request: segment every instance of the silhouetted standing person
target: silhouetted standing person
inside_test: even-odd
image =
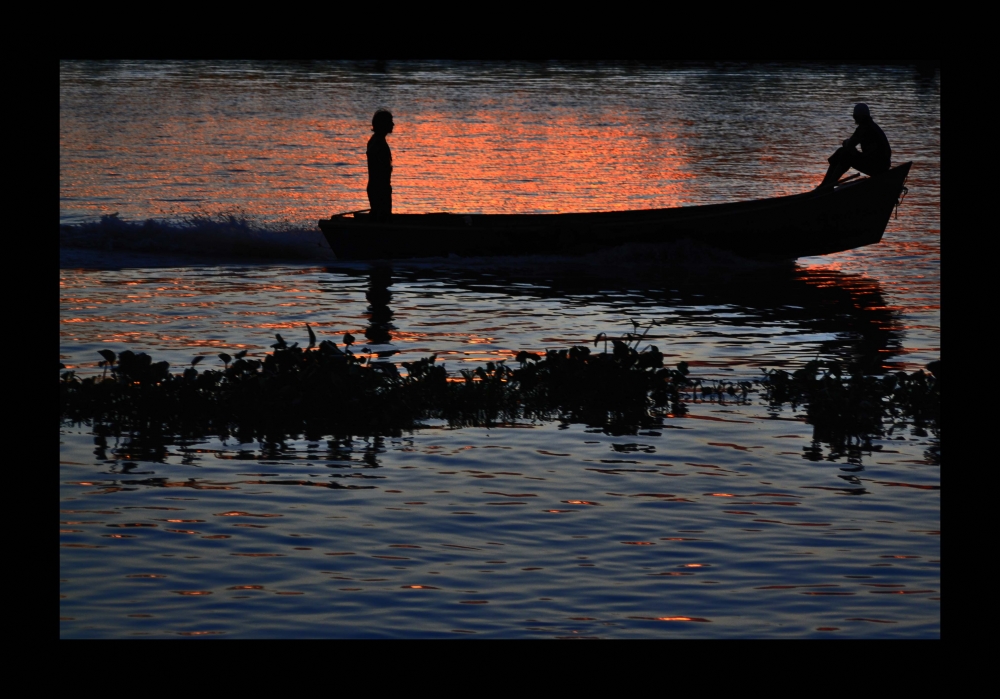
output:
[[[857,103],[853,111],[853,117],[858,126],[852,136],[844,141],[842,146],[829,158],[830,166],[819,188],[832,187],[846,171],[852,167],[865,174],[873,175],[889,170],[891,165],[891,149],[887,138],[882,130],[871,117],[869,107],[863,103]],[[856,149],[857,145],[861,146],[861,152]]]
[[[369,178],[367,188],[371,214],[376,220],[383,220],[391,214],[392,202],[391,174],[392,170],[392,156],[385,137],[394,130],[392,113],[385,109],[378,109],[372,119],[372,129],[374,133],[368,141],[366,152]]]

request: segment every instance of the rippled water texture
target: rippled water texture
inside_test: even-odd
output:
[[[569,347],[654,322],[645,339],[700,378],[757,379],[762,368],[797,368],[813,358],[848,360],[876,373],[919,368],[940,357],[940,79],[904,66],[646,66],[630,64],[65,62],[60,69],[60,361],[82,375],[98,374],[99,349],[144,351],[178,370],[203,354],[201,368],[222,366],[217,353],[245,349],[259,359],[281,335],[305,345],[307,322],[323,340],[355,334],[359,347],[397,363],[436,354],[451,374],[528,351]],[[800,409],[771,410],[754,399],[745,404],[698,401],[654,429],[618,436],[582,424],[529,422],[490,429],[453,429],[432,421],[410,434],[271,443],[97,436],[85,424],[60,426],[60,621],[62,637],[182,636],[269,637],[934,637],[940,636],[940,435],[906,425],[861,451],[841,454],[814,436]],[[437,259],[395,264],[388,276],[333,258],[314,222],[332,212],[366,208],[364,149],[374,108],[393,109],[394,203],[396,211],[535,212],[647,208],[775,196],[809,190],[822,179],[828,155],[852,132],[851,106],[865,100],[892,143],[894,162],[914,161],[905,198],[880,245],[775,267],[750,264],[692,246],[617,249],[582,258]],[[115,212],[126,223],[153,219],[165,227],[139,230],[99,218]]]

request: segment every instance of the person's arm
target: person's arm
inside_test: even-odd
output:
[[[380,165],[385,180],[388,185],[393,167],[392,162],[391,150],[386,142],[383,141],[379,156],[380,156]]]
[[[863,129],[863,125],[859,124],[855,131],[851,137],[843,141],[843,146],[846,148],[853,148],[860,143],[861,137],[861,133]]]
[[[370,143],[367,150],[367,154],[369,177],[369,183],[379,185],[388,184],[391,176],[391,156],[387,144]]]

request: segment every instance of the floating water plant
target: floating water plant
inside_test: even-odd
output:
[[[757,394],[772,406],[805,406],[807,421],[814,425],[817,438],[835,444],[864,443],[910,421],[916,426],[937,429],[940,417],[940,361],[929,364],[930,374],[920,371],[878,377],[849,372],[838,362],[815,360],[797,371],[765,370],[762,381],[714,381],[692,377],[685,361],[669,368],[656,345],[638,349],[646,335],[637,324],[619,340],[598,334],[593,347],[603,342],[605,351],[598,353],[585,346],[516,355],[516,369],[502,361],[462,372],[460,381],[450,380],[435,356],[402,363],[404,374],[391,362],[372,360],[353,353],[354,335],[344,334],[342,347],[327,339],[319,342],[309,326],[307,349],[278,336],[264,360],[248,359],[245,351],[219,354],[223,368],[198,371],[199,355],[181,373],[172,373],[167,362],[155,362],[145,353],[101,351],[103,375],[81,379],[72,370],[60,373],[60,407],[63,420],[99,423],[115,432],[140,431],[185,435],[236,434],[242,441],[282,439],[286,435],[326,436],[397,434],[429,418],[441,418],[456,426],[487,426],[524,419],[558,419],[586,424],[614,434],[628,434],[660,424],[664,418],[684,415],[689,404],[701,402],[744,403]]]
[[[794,408],[805,405],[807,421],[814,426],[816,438],[841,447],[852,441],[865,442],[911,423],[918,430],[928,427],[939,431],[941,389],[940,360],[927,364],[928,373],[920,369],[911,373],[898,372],[879,377],[867,375],[860,372],[849,373],[841,362],[813,360],[797,371],[765,370],[761,387],[765,398],[773,407],[788,403]]]

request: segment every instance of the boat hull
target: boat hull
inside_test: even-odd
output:
[[[907,162],[878,175],[849,182],[833,188],[768,199],[723,204],[631,211],[555,214],[395,214],[382,223],[363,213],[318,221],[321,229],[339,260],[368,260],[450,256],[482,256],[540,254],[576,255],[625,244],[649,244],[678,242],[685,239],[747,258],[777,260],[834,253],[880,242],[901,193],[911,164]]]

